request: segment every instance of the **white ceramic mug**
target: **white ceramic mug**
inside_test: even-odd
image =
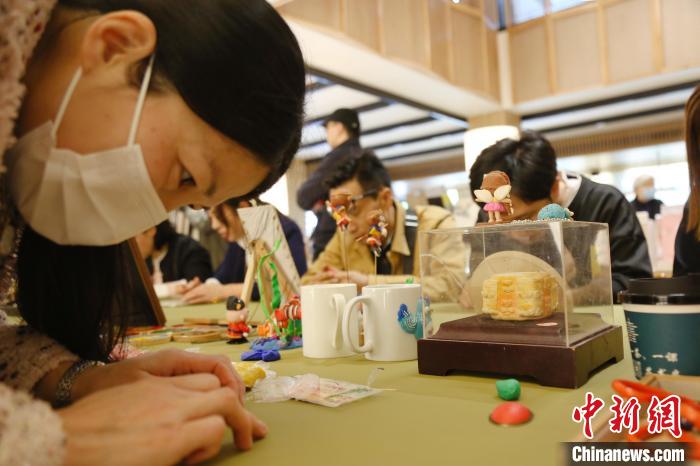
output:
[[[303,286],[301,288],[302,330],[303,334],[303,356],[311,358],[332,358],[349,356],[354,354],[351,348],[344,343],[341,328],[343,312],[346,302],[357,296],[357,289],[355,284],[320,284]],[[354,325],[350,325],[350,332],[354,335],[358,335],[358,325],[356,319]]]
[[[346,344],[358,353],[364,353],[367,359],[378,361],[400,361],[417,359],[417,341],[414,335],[403,330],[398,318],[398,313],[402,305],[406,306],[411,316],[416,314],[421,288],[419,284],[396,284],[394,285],[381,285],[365,286],[361,295],[350,300],[346,305],[343,314],[343,338]],[[360,346],[352,331],[352,324],[358,320],[353,317],[360,302],[363,307],[364,344]]]

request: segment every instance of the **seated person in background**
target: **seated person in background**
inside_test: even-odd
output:
[[[406,210],[393,197],[390,176],[381,161],[370,151],[366,151],[359,158],[350,160],[336,170],[327,181],[331,196],[340,193],[346,193],[352,197],[347,212],[349,223],[346,233],[342,235],[337,231],[322,253],[302,279],[302,284],[353,282],[360,288],[369,284],[403,283],[410,279],[415,280],[420,271],[420,252],[417,233],[426,230],[452,228],[456,226],[451,213],[437,206],[417,206],[415,212]],[[449,267],[455,274],[444,274],[439,280],[423,283],[423,287],[431,298],[438,300],[453,280],[457,286],[461,281],[457,276],[445,279],[446,275],[458,275],[463,265],[464,256],[460,254],[461,242],[452,245],[445,241],[431,249],[443,266],[454,261]],[[364,236],[369,230],[368,214],[376,210],[381,210],[386,218],[388,234],[380,256],[376,261],[365,241],[356,241],[356,238]],[[344,239],[348,271],[344,268],[342,239]]]
[[[684,210],[683,217],[676,236],[675,245],[675,255],[673,271],[673,276],[681,276],[700,272],[700,87],[697,87],[686,104],[686,146],[690,183],[690,196]]]
[[[649,175],[641,175],[634,182],[634,189],[636,197],[631,203],[637,212],[647,212],[651,220],[654,220],[656,216],[660,213],[663,202],[655,198],[654,178]]]
[[[212,227],[229,244],[225,257],[212,277],[204,283],[196,279],[185,285],[183,300],[189,304],[210,303],[221,301],[232,295],[240,296],[246,272],[246,266],[245,235],[240,218],[237,213],[238,208],[251,207],[251,203],[247,201],[230,200],[218,205],[210,211]],[[299,275],[303,275],[307,268],[303,236],[300,229],[296,223],[288,217],[278,212],[279,219]],[[265,204],[256,199],[256,205]],[[258,299],[255,292],[252,299]]]
[[[196,278],[203,281],[212,276],[213,270],[209,253],[206,249],[195,240],[185,235],[178,234],[170,222],[166,220],[136,236],[136,240],[142,256],[146,262],[154,284],[173,282],[183,279],[190,281]]]
[[[470,183],[472,192],[480,187],[484,174],[499,169],[510,177],[512,189],[511,196],[515,219],[536,219],[540,208],[553,202],[574,212],[574,220],[581,221],[607,223],[609,227],[612,277],[614,298],[617,302],[619,292],[627,288],[629,280],[633,278],[647,278],[652,276],[651,264],[644,235],[633,208],[621,192],[612,186],[597,183],[578,174],[557,171],[556,156],[553,147],[545,138],[534,132],[523,131],[520,140],[504,139],[485,149],[479,156],[470,170]]]

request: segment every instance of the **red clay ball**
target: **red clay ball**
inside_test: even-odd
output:
[[[504,402],[495,408],[490,415],[490,420],[496,424],[501,425],[517,425],[525,423],[531,420],[532,416],[532,412],[525,406],[517,402]]]

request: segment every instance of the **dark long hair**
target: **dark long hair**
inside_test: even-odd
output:
[[[695,231],[696,237],[700,241],[700,86],[698,86],[689,99],[686,105],[686,140],[687,160],[689,169],[690,181],[690,188],[689,211],[687,230],[689,232]]]
[[[68,246],[59,246],[26,226],[19,246],[17,270],[18,277],[17,303],[22,317],[29,325],[63,344],[71,351],[87,359],[107,361],[114,344],[123,339],[128,323],[129,310],[135,305],[135,277],[130,266],[131,254],[127,243],[106,247]]]
[[[278,13],[264,0],[59,0],[59,7],[92,14],[102,14],[119,10],[137,10],[149,17],[158,31],[152,91],[165,86],[174,89],[194,112],[208,124],[249,150],[271,170],[267,178],[246,197],[252,197],[270,188],[288,168],[301,140],[305,86],[305,68],[299,45],[290,29]],[[18,260],[18,304],[21,315],[32,326],[58,341],[83,358],[107,361],[114,345],[123,338],[136,291],[127,243],[104,247],[68,247],[55,244],[27,227],[21,243]],[[132,69],[130,75],[133,85],[138,86],[148,61],[144,60]],[[85,228],[89,228],[90,219],[85,219]]]

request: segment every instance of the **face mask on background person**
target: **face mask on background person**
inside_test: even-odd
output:
[[[645,202],[647,202],[655,198],[655,194],[656,192],[655,188],[645,188],[641,190],[641,194],[640,201]]]
[[[167,218],[167,212],[152,183],[140,147],[135,140],[141,113],[152,73],[154,55],[152,55],[143,78],[126,146],[97,152],[81,154],[69,149],[56,148],[56,134],[74,90],[82,74],[81,68],[77,71],[64,96],[54,121],[49,121],[24,135],[5,155],[10,193],[23,218],[36,232],[61,245],[113,245],[130,238]]]

